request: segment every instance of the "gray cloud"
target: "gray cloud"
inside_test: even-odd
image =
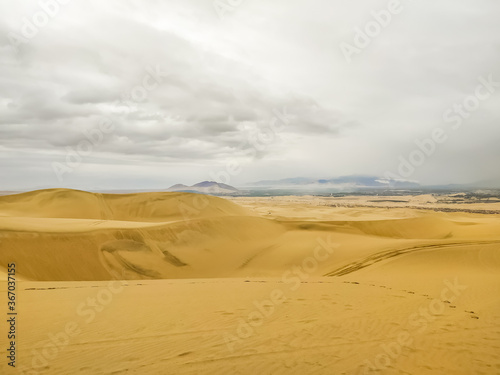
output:
[[[428,136],[434,127],[446,127],[441,116],[447,108],[474,92],[478,77],[493,74],[500,82],[500,26],[496,18],[500,5],[492,0],[482,0],[474,3],[401,1],[404,10],[348,65],[339,48],[339,42],[352,42],[356,26],[361,28],[373,17],[370,12],[387,8],[386,1],[363,1],[352,4],[322,0],[314,3],[296,0],[281,4],[260,1],[245,2],[220,21],[210,2],[192,1],[151,2],[140,5],[134,1],[86,2],[73,1],[61,6],[57,14],[30,40],[13,47],[12,35],[21,35],[24,22],[40,9],[38,3],[5,3],[0,6],[0,153],[1,190],[58,184],[50,163],[65,160],[68,147],[76,148],[85,139],[84,132],[96,128],[103,119],[112,119],[116,129],[105,136],[66,181],[73,187],[109,186],[108,180],[129,182],[131,188],[139,184],[126,171],[113,165],[127,165],[149,175],[143,180],[161,185],[179,182],[191,183],[208,177],[209,172],[222,169],[229,159],[243,162],[244,172],[231,181],[236,184],[257,179],[289,177],[295,175],[326,177],[343,174],[380,173],[397,168],[398,157],[412,152],[415,140]],[[499,91],[466,121],[477,130],[474,134],[460,128],[412,177],[426,183],[442,182],[445,168],[449,182],[468,182],[478,179],[500,178],[494,168],[485,168],[482,174],[475,165],[491,165],[497,156]],[[286,125],[250,158],[251,140],[269,131],[278,110],[288,112]],[[91,172],[92,168],[101,172],[106,165],[110,173]]]

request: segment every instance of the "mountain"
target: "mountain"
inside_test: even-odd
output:
[[[309,188],[337,188],[341,189],[352,188],[417,188],[421,186],[417,183],[412,181],[391,179],[382,177],[372,176],[353,175],[327,179],[316,179],[299,177],[295,178],[289,178],[278,180],[264,180],[248,184],[248,186],[271,187],[294,187],[298,188],[302,187]]]
[[[186,185],[182,184],[176,184],[172,186],[167,190],[172,191],[179,191],[184,189],[188,189],[190,188]]]
[[[238,189],[229,185],[212,181],[206,181],[195,184],[191,187],[200,188],[219,188],[228,190],[233,191],[239,191]]]
[[[186,192],[191,192],[207,194],[214,195],[228,195],[241,193],[238,189],[229,185],[212,181],[204,181],[193,185],[189,186],[182,184],[176,184],[167,189],[167,191]]]

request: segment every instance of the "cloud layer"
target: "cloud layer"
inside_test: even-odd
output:
[[[48,0],[37,3],[4,2],[0,7],[0,189],[32,188],[46,186],[63,186],[85,188],[161,188],[177,182],[191,184],[227,169],[228,164],[238,164],[238,173],[231,174],[231,182],[236,185],[258,179],[298,176],[323,177],[357,173],[376,174],[398,170],[399,157],[408,158],[418,140],[428,137],[436,126],[448,130],[448,139],[407,178],[427,183],[470,182],[477,180],[500,180],[497,163],[500,158],[499,102],[500,88],[475,108],[455,132],[443,118],[444,112],[474,93],[480,76],[500,80],[500,26],[496,18],[500,5],[492,0],[473,3],[400,1],[401,12],[392,15],[387,25],[347,62],[340,46],[343,42],[355,46],[356,33],[385,14],[389,2],[365,1],[354,4],[338,1],[292,1],[281,4],[257,0],[226,7],[222,18],[211,2],[185,1],[160,2],[116,1],[65,1]],[[54,163],[66,164],[69,151],[77,149],[104,120],[114,125],[61,181],[54,171]]]

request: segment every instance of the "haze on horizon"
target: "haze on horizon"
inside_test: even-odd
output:
[[[500,185],[500,111],[500,22],[500,3],[494,0],[464,1],[358,1],[354,3],[327,0],[274,2],[259,0],[233,1],[234,6],[222,6],[216,1],[118,1],[43,1],[33,2],[2,1],[0,11],[0,190],[57,187],[92,189],[138,188],[163,189],[176,183],[192,184],[229,173],[229,184],[236,186],[259,180],[299,177],[327,178],[357,174],[383,176],[389,173],[424,184],[470,183],[486,181]],[[411,154],[419,163],[408,173],[400,174],[401,157],[409,161]],[[427,151],[422,160],[414,153]],[[71,153],[80,150],[77,158]]]

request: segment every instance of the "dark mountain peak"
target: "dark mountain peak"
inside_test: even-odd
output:
[[[217,195],[223,195],[232,194],[240,191],[236,188],[227,184],[219,183],[212,181],[204,181],[191,186],[187,186],[182,184],[177,184],[170,187],[167,191],[175,191],[194,192],[210,194]]]
[[[206,187],[217,186],[218,184],[217,182],[213,181],[205,181],[192,185],[192,187]]]

